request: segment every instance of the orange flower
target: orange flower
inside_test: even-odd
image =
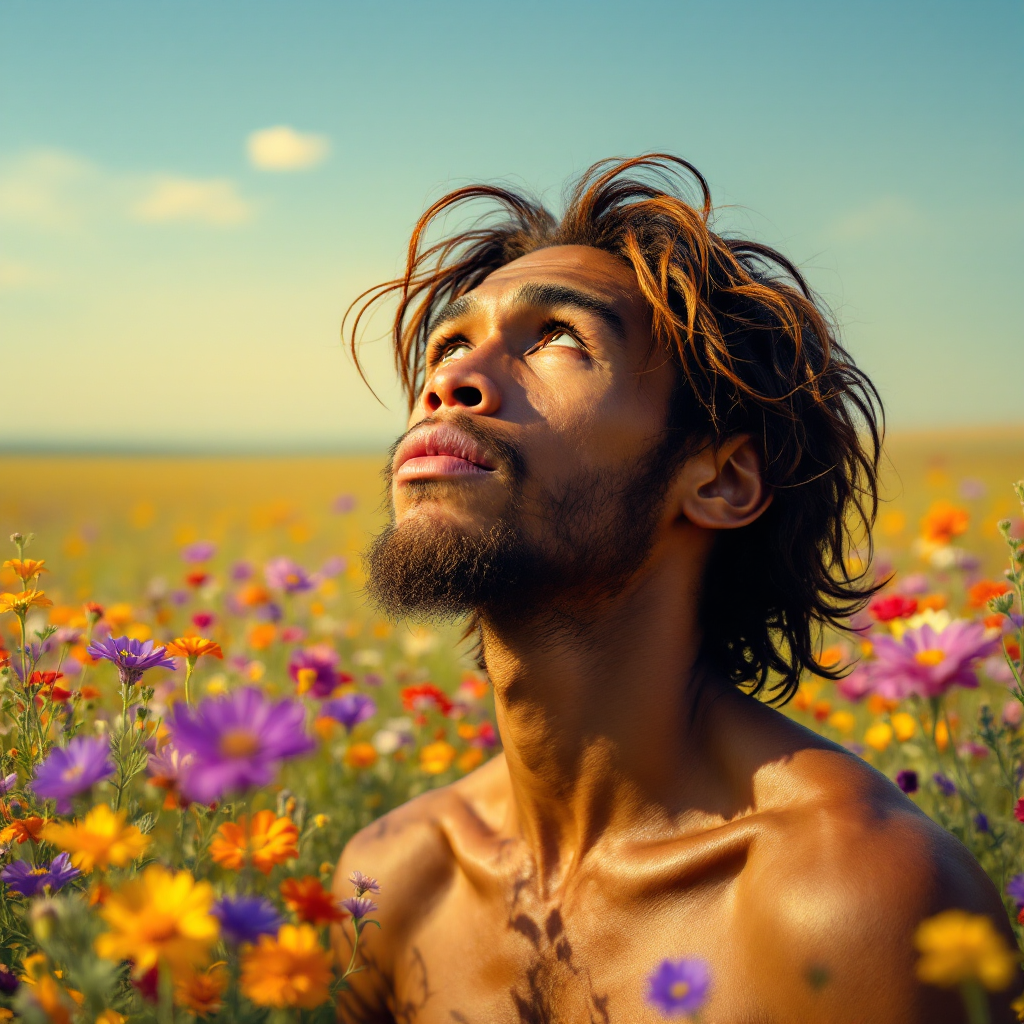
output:
[[[918,610],[922,612],[930,610],[935,611],[940,611],[947,607],[948,601],[946,595],[938,593],[924,596],[918,600]]]
[[[448,770],[457,754],[455,748],[445,741],[441,740],[423,747],[420,752],[420,769],[429,774],[440,774]]]
[[[245,954],[242,961],[241,989],[252,1002],[262,1006],[314,1008],[330,999],[330,986],[333,979],[330,954],[320,946],[315,929],[311,925],[302,924],[297,926],[283,925],[276,936],[261,935],[257,946]]]
[[[969,516],[966,510],[955,506],[946,501],[939,501],[933,504],[921,522],[922,534],[925,541],[934,544],[947,544],[956,536],[964,534],[969,526]]]
[[[317,877],[308,875],[300,879],[290,878],[281,883],[280,892],[287,906],[295,912],[300,921],[316,925],[327,924],[343,920],[346,915],[341,909],[330,892],[325,889]]]
[[[253,627],[249,632],[249,645],[256,650],[265,650],[272,644],[276,636],[276,628],[274,624],[270,623],[263,623]]]
[[[12,559],[4,562],[3,567],[11,570],[24,581],[28,580],[39,575],[40,573],[49,571],[44,568],[45,560],[22,559]]]
[[[364,742],[359,742],[350,745],[345,754],[344,759],[347,765],[354,768],[368,768],[373,766],[378,758],[378,752],[372,744]]]
[[[16,594],[12,593],[0,594],[0,613],[12,611],[19,616],[24,615],[30,607],[51,607],[53,602],[42,591],[34,590],[30,591],[26,590]]]
[[[217,962],[202,972],[192,968],[179,972],[175,978],[174,989],[174,1000],[176,1004],[190,1010],[199,1017],[217,1013],[222,1007],[222,996],[227,986],[228,979],[224,962]]]
[[[273,866],[298,856],[298,828],[288,817],[278,818],[272,810],[260,810],[253,818],[250,833],[248,818],[243,815],[235,822],[225,822],[219,827],[218,832],[210,847],[210,852],[214,861],[232,870],[239,870],[244,866],[247,854],[255,867],[268,876]]]
[[[180,637],[169,642],[165,645],[168,655],[187,658],[193,660],[206,655],[212,656],[219,659],[223,659],[223,653],[219,645],[214,641],[198,637]]]
[[[258,584],[249,584],[241,589],[238,593],[238,600],[243,606],[250,607],[255,607],[269,602],[271,598],[269,591],[264,587]]]
[[[40,817],[34,816],[21,819],[15,819],[11,824],[0,830],[0,843],[5,844],[15,841],[20,844],[24,844],[28,840],[35,842],[39,841],[41,831],[46,824],[46,820]]]
[[[981,580],[968,589],[968,607],[979,609],[986,608],[990,599],[997,597],[1007,592],[1010,588],[1008,583],[1004,581],[995,581]]]

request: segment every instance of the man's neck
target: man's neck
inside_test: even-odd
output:
[[[651,560],[620,594],[593,604],[574,594],[517,621],[482,621],[485,656],[495,690],[498,721],[505,750],[513,796],[514,828],[533,849],[545,888],[558,886],[596,845],[606,846],[625,836],[666,834],[691,820],[695,826],[716,814],[722,783],[705,715],[695,720],[710,693],[732,690],[696,671],[700,640],[696,604],[700,583],[691,560],[677,550]]]

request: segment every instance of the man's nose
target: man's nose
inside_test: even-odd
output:
[[[501,406],[500,390],[492,374],[487,372],[482,365],[477,350],[440,366],[432,375],[424,389],[422,400],[424,407],[429,415],[444,409],[455,410],[482,415],[494,415]]]

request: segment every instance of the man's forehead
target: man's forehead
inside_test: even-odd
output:
[[[593,247],[581,245],[563,245],[542,248],[510,262],[492,272],[473,292],[477,297],[492,300],[514,291],[527,281],[562,283],[592,291],[612,299],[631,297],[640,293],[634,271],[626,262],[607,252]]]

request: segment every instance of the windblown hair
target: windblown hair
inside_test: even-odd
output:
[[[494,270],[543,247],[574,244],[603,249],[633,269],[652,314],[652,350],[674,360],[680,372],[667,428],[679,441],[680,458],[743,433],[754,437],[774,500],[750,526],[720,532],[706,576],[701,604],[705,658],[753,693],[765,690],[780,704],[793,695],[804,671],[834,679],[842,671],[820,662],[821,626],[840,628],[877,590],[856,558],[846,559],[858,539],[868,545],[878,503],[878,473],[884,420],[878,392],[841,345],[832,317],[791,261],[764,244],[714,233],[710,188],[692,163],[667,154],[650,154],[595,164],[573,186],[560,221],[536,200],[504,186],[474,185],[455,190],[434,203],[414,226],[403,275],[362,293],[348,310],[349,340],[358,366],[357,339],[363,318],[380,299],[398,298],[391,332],[397,369],[411,409],[424,383],[426,344],[435,312],[476,287]],[[485,200],[498,207],[465,230],[431,243],[427,237],[443,214]]]

